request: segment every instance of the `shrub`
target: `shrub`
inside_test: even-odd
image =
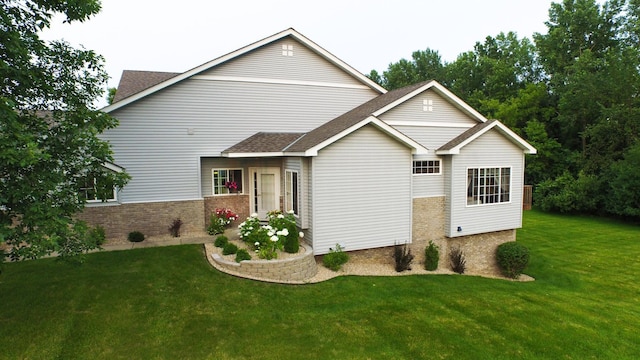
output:
[[[131,242],[142,242],[145,238],[144,234],[142,232],[138,231],[133,231],[128,234],[128,240]]]
[[[451,249],[450,256],[450,261],[452,268],[453,271],[457,273],[462,274],[465,272],[466,266],[466,262],[465,257],[462,251],[459,247],[458,247]]]
[[[499,245],[496,251],[496,256],[498,264],[505,276],[515,279],[519,277],[528,264],[529,260],[529,250],[524,246],[519,243],[514,241],[508,242]]]
[[[214,244],[215,246],[219,248],[223,248],[228,242],[228,238],[227,237],[223,235],[220,235],[215,239]]]
[[[246,249],[239,249],[236,254],[235,261],[239,263],[244,260],[250,260],[251,258],[251,256],[250,255]]]
[[[439,248],[432,242],[434,241],[429,241],[429,245],[425,249],[425,269],[429,271],[433,271],[437,269],[439,261]]]
[[[207,229],[208,234],[213,235],[220,234],[224,232],[226,227],[233,221],[238,217],[232,210],[224,208],[217,208],[210,218],[210,223]]]
[[[224,254],[222,255],[227,255],[236,254],[238,250],[238,248],[235,244],[231,243],[228,243],[224,245],[222,253]]]
[[[258,256],[262,259],[270,259],[277,258],[278,250],[283,250],[292,253],[297,253],[299,249],[299,238],[304,236],[303,232],[298,232],[293,212],[290,211],[285,214],[278,210],[268,212],[268,225],[262,225],[257,214],[253,214],[238,226],[241,239],[258,252]]]
[[[89,231],[88,235],[87,235],[90,242],[94,242],[95,244],[99,246],[103,245],[106,239],[106,233],[104,227],[97,225],[97,226]]]
[[[330,253],[323,255],[323,265],[328,268],[334,271],[338,271],[342,266],[344,264],[349,261],[349,255],[343,251],[342,247],[337,243],[335,249],[330,249]]]
[[[411,252],[406,243],[402,245],[396,244],[394,247],[395,271],[400,272],[407,270],[411,270],[410,265],[414,257]]]
[[[176,219],[174,219],[171,225],[168,229],[170,233],[173,237],[180,237],[180,229],[183,224],[183,222],[178,218]]]

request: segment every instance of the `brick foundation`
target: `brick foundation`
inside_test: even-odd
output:
[[[181,234],[200,234],[204,232],[204,200],[194,200],[192,201],[177,201],[146,203],[125,204],[109,206],[95,206],[87,207],[80,213],[75,216],[79,219],[83,220],[92,225],[100,225],[105,228],[107,238],[126,238],[129,232],[139,231],[147,236],[166,235],[174,219],[179,218],[184,222],[181,228]]]
[[[412,267],[424,267],[425,255],[425,249],[431,240],[438,246],[440,255],[439,264],[439,269],[451,269],[449,257],[451,249],[459,246],[466,258],[466,273],[482,275],[493,275],[500,276],[500,272],[496,262],[495,255],[497,246],[505,242],[516,240],[516,230],[509,230],[451,238],[445,237],[445,198],[441,197],[413,198],[412,243],[408,245],[414,257]],[[360,262],[384,264],[394,267],[393,247],[386,247],[382,248],[362,250],[349,252],[350,257]]]
[[[213,196],[205,197],[204,202],[204,221],[205,227],[209,225],[211,215],[214,213],[216,208],[226,208],[230,209],[238,215],[238,220],[230,224],[230,227],[236,227],[250,215],[249,210],[250,210],[249,195],[231,194],[232,195]]]

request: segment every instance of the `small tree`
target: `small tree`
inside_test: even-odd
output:
[[[438,268],[439,258],[439,251],[438,247],[432,242],[434,241],[429,241],[429,245],[425,248],[425,269],[429,271],[433,271]]]

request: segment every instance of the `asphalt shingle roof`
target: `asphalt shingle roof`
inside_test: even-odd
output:
[[[221,153],[265,153],[282,152],[292,143],[305,134],[303,133],[278,133],[258,132],[250,137],[230,147]]]
[[[132,95],[133,95],[176,76],[181,73],[162,72],[144,71],[124,70],[114,97],[113,104]]]
[[[325,141],[365,119],[375,112],[428,83],[429,82],[423,82],[385,93],[322,125],[309,132],[303,137],[289,147],[287,150],[293,152],[303,152]]]
[[[448,142],[440,147],[438,150],[450,150],[454,148],[484,129],[497,120],[490,120],[485,122],[479,123],[464,132]]]

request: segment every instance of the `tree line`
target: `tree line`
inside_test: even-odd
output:
[[[427,80],[437,80],[487,117],[501,120],[538,149],[538,154],[527,157],[525,182],[534,185],[534,204],[544,210],[568,213],[588,213],[640,220],[640,28],[640,0],[608,0],[601,5],[592,0],[565,0],[561,3],[551,3],[546,34],[535,33],[532,38],[519,38],[515,32],[502,32],[494,37],[488,36],[481,42],[477,42],[472,50],[461,54],[452,62],[444,62],[436,49],[414,51],[410,60],[403,59],[389,65],[381,74],[374,69],[367,76],[389,90]]]

